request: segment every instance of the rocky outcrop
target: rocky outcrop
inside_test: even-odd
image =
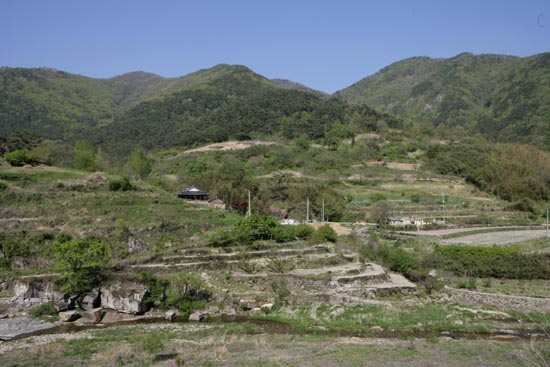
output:
[[[63,299],[63,293],[57,291],[56,285],[51,281],[47,281],[40,279],[34,279],[31,281],[24,281],[16,280],[8,286],[10,287],[14,296],[20,298],[46,298],[50,300],[55,302]]]
[[[20,337],[42,330],[53,328],[60,325],[60,323],[53,323],[45,322],[41,320],[37,319],[25,318],[5,318],[0,320],[0,340],[10,340],[14,338]]]
[[[104,308],[110,309],[125,313],[136,314],[142,314],[148,310],[147,307],[146,301],[150,291],[142,284],[131,282],[118,282],[101,289],[101,306]]]
[[[137,238],[133,238],[131,237],[129,238],[128,239],[128,252],[131,253],[141,253],[146,251],[147,249],[147,244],[142,240]]]
[[[101,293],[99,288],[95,289],[94,289],[86,294],[85,294],[78,298],[77,302],[79,307],[83,310],[87,311],[99,307],[101,303]]]

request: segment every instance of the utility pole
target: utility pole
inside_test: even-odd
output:
[[[250,190],[248,190],[248,209],[246,214],[246,218],[247,217],[251,216],[251,197]]]

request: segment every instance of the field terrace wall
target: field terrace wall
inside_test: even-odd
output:
[[[482,306],[494,308],[500,310],[504,310],[508,311],[513,310],[523,312],[533,312],[549,314],[550,312],[550,298],[539,298],[507,295],[479,292],[453,288],[445,287],[444,292],[449,296],[452,301],[472,306]]]

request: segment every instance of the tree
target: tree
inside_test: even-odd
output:
[[[152,169],[152,164],[149,158],[147,157],[145,152],[142,147],[138,146],[132,152],[129,158],[128,163],[128,167],[134,175],[138,176],[139,178],[143,179],[149,175]]]
[[[386,200],[382,200],[375,203],[371,211],[371,220],[381,225],[385,225],[387,224],[392,212],[392,206],[390,202]]]
[[[86,171],[94,171],[97,169],[95,153],[94,149],[90,143],[86,141],[79,141],[75,143],[74,152],[74,168]]]
[[[55,248],[56,269],[60,272],[60,277],[63,283],[61,290],[69,293],[76,294],[87,291],[99,285],[104,279],[104,272],[110,252],[108,245],[104,242],[90,236],[68,241],[61,241],[56,243]]]

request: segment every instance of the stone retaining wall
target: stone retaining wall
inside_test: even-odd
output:
[[[444,292],[449,295],[452,301],[473,306],[485,306],[494,308],[500,310],[513,310],[523,312],[536,312],[550,314],[550,298],[539,298],[486,293],[453,288],[445,287]]]

